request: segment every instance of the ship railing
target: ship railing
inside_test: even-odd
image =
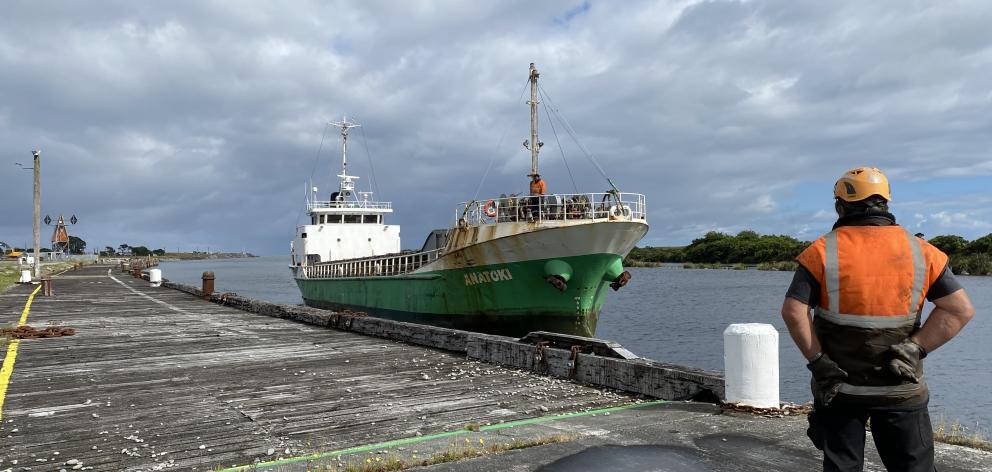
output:
[[[365,201],[323,201],[307,200],[307,206],[308,212],[317,209],[367,209],[388,210],[392,209],[391,202]]]
[[[537,196],[513,196],[465,202],[456,209],[456,223],[460,226],[472,226],[516,222],[532,222],[574,220],[615,221],[646,221],[646,200],[644,194],[613,192],[600,193],[553,194]]]
[[[412,272],[438,259],[443,249],[436,249],[428,251],[404,253],[339,261],[320,263],[303,267],[305,276],[312,279],[327,278],[370,277],[400,275]]]

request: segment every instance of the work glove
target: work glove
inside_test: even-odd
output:
[[[827,407],[839,391],[841,382],[848,378],[848,373],[844,370],[824,353],[820,353],[811,361],[807,364],[807,368],[812,372],[814,385],[813,389],[814,401]]]
[[[806,431],[807,436],[818,450],[824,450],[824,440],[822,428],[822,420],[821,415],[824,414],[814,409],[807,414],[808,427]]]
[[[919,383],[920,380],[917,374],[921,365],[921,360],[926,356],[926,352],[919,344],[908,338],[898,344],[892,345],[888,348],[887,354],[891,357],[888,366],[889,371],[897,376],[907,380],[913,383]]]

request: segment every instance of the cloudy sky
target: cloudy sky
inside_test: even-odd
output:
[[[123,243],[173,250],[247,250],[259,254],[285,254],[301,212],[306,181],[312,175],[321,193],[329,192],[340,162],[336,138],[330,133],[317,153],[328,122],[346,114],[365,126],[354,132],[350,168],[368,188],[371,159],[381,199],[393,201],[406,247],[419,247],[428,230],[451,224],[456,204],[473,197],[525,191],[530,157],[520,144],[527,137],[528,111],[520,96],[530,61],[538,65],[545,91],[619,189],[647,194],[651,230],[642,244],[681,245],[709,230],[779,233],[810,239],[830,228],[832,183],[848,167],[875,164],[893,179],[893,209],[902,223],[929,235],[956,233],[971,239],[992,232],[992,3],[983,1],[757,1],[251,2],[243,1],[123,2],[5,1],[0,23],[0,240],[21,246],[31,239],[31,174],[13,164],[30,162],[31,149],[43,150],[43,214],[79,216],[74,232],[95,248]],[[557,123],[561,147],[545,121],[541,169],[552,191],[604,191],[607,182]]]

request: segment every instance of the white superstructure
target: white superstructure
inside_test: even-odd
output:
[[[341,129],[342,145],[342,173],[338,175],[340,180],[338,190],[330,195],[329,200],[319,200],[316,188],[309,192],[306,203],[310,223],[298,226],[291,248],[292,265],[296,267],[307,266],[323,262],[370,257],[400,252],[400,226],[386,224],[386,216],[392,213],[391,202],[376,202],[372,197],[372,192],[355,192],[355,182],[359,177],[347,175],[347,147],[348,129],[360,126],[345,119],[330,124]]]

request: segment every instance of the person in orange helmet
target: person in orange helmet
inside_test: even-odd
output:
[[[823,451],[823,471],[862,471],[864,463],[865,428],[869,418],[874,442],[885,467],[891,471],[934,471],[932,428],[927,407],[929,393],[923,374],[922,359],[955,336],[975,313],[969,298],[949,268],[946,254],[898,225],[889,210],[890,189],[887,177],[877,168],[861,167],[845,172],[834,186],[835,208],[838,218],[831,231],[814,242],[797,257],[799,265],[784,301],[781,313],[793,340],[808,362],[814,401],[808,433],[815,446]],[[936,305],[924,322],[920,319],[925,298]]]
[[[530,196],[529,198],[528,207],[531,219],[535,218],[539,213],[539,207],[542,197],[546,192],[546,185],[540,175],[541,174],[534,173],[529,175],[532,179],[529,186],[529,192]]]
[[[530,175],[532,179],[530,183],[530,196],[543,196],[546,192],[546,185],[539,174],[534,173]]]

